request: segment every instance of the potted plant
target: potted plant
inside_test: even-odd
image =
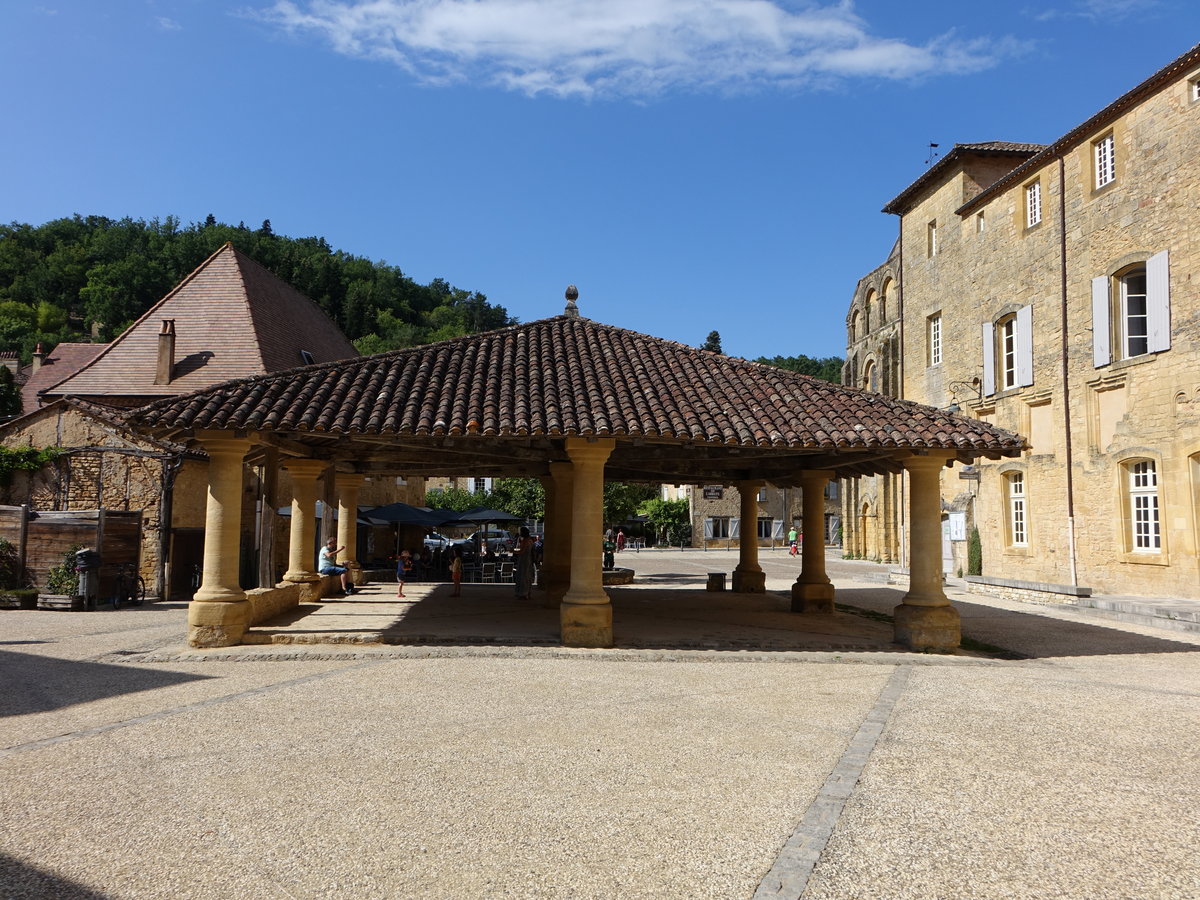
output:
[[[78,577],[76,569],[76,554],[81,549],[81,545],[72,545],[65,553],[61,564],[50,568],[47,573],[46,590],[49,596],[62,598],[67,603],[51,603],[56,606],[66,606],[72,610],[83,610],[85,606],[85,598],[78,594]]]

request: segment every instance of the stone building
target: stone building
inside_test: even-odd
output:
[[[941,409],[962,410],[980,420],[1028,436],[1032,447],[1019,457],[942,474],[945,569],[965,569],[968,529],[979,526],[984,589],[1034,592],[1049,599],[1084,591],[1193,597],[1199,594],[1196,551],[1200,524],[1200,346],[1198,335],[1200,269],[1200,47],[1195,47],[1047,146],[998,142],[957,145],[883,208],[899,218],[899,240],[883,266],[859,283],[848,318],[848,372],[854,383]],[[853,485],[846,493],[847,546],[881,559],[900,559],[905,484],[885,476]]]
[[[141,572],[155,596],[190,596],[191,581],[202,557],[208,461],[203,453],[131,431],[125,421],[127,409],[234,379],[358,356],[351,343],[315,303],[227,243],[110,344],[60,344],[47,356],[39,347],[22,391],[23,416],[0,425],[0,441],[7,446],[57,446],[67,451],[56,464],[32,476],[20,473],[6,489],[3,501],[36,510],[101,508],[142,511]],[[246,526],[240,542],[240,577],[245,585],[273,583],[282,568],[280,560],[286,553],[286,528],[278,527],[275,495],[291,497],[287,471],[276,477],[276,448],[264,447],[258,457],[247,461],[251,471],[242,499]],[[410,496],[396,488],[396,478],[366,479],[360,490],[364,503],[379,505]],[[321,492],[333,496],[332,475]]]
[[[693,547],[714,548],[738,547],[745,531],[742,518],[741,496],[737,485],[686,485],[678,496],[688,500],[691,518]],[[793,527],[802,534],[803,489],[765,484],[756,491],[754,499],[754,535],[760,547],[786,547],[788,531]],[[825,486],[822,542],[827,545],[838,543],[840,532],[839,482],[831,481]]]

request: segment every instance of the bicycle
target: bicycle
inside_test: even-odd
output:
[[[132,563],[123,563],[118,568],[116,588],[113,598],[113,610],[119,609],[122,602],[131,605],[141,606],[145,601],[146,587],[144,578],[136,572]]]

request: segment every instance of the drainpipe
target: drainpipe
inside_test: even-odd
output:
[[[1077,556],[1074,513],[1073,486],[1073,449],[1072,445],[1070,388],[1068,356],[1069,352],[1068,329],[1068,287],[1065,189],[1065,165],[1063,156],[1058,156],[1060,201],[1059,205],[1061,298],[1061,319],[1062,331],[1061,366],[1065,445],[1068,545],[1071,585],[1078,587]]]

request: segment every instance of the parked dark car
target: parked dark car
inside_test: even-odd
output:
[[[511,537],[507,532],[495,529],[474,532],[465,539],[454,541],[453,545],[461,547],[465,552],[473,553],[477,547],[482,549],[485,538],[493,553],[507,553],[511,552],[513,545]]]

